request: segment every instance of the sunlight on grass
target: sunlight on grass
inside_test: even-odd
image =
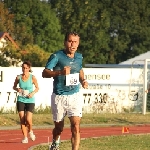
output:
[[[83,116],[81,120],[81,125],[92,124],[98,124],[102,126],[117,125],[127,125],[144,124],[150,124],[150,114],[143,115],[143,114],[126,113],[120,114],[100,114],[93,113],[89,114],[83,114]],[[35,113],[37,114],[33,114],[33,124],[34,126],[49,125],[53,125],[52,115],[51,113],[45,114],[39,114]],[[19,125],[19,118],[18,114],[0,114],[0,126],[14,126]],[[66,116],[65,121],[65,125],[68,124],[69,124],[69,120]]]
[[[150,145],[149,138],[150,140],[150,135],[125,135],[123,136],[112,136],[106,137],[94,138],[90,138],[83,140],[81,140],[80,149],[81,150],[148,150],[150,149]],[[60,149],[63,150],[69,150],[71,149],[71,145],[70,141],[66,141],[68,142],[62,142],[60,146]],[[45,146],[38,146],[32,150],[48,150],[48,145],[43,145]]]

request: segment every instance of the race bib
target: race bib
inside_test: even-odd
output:
[[[29,93],[29,90],[22,90],[19,94],[19,96],[27,97]]]
[[[72,74],[66,75],[66,86],[73,85],[78,85],[79,83],[79,73],[74,73],[76,74]]]

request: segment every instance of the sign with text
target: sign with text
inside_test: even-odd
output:
[[[88,108],[86,110],[87,112],[95,110],[116,112],[120,112],[124,107],[128,107],[137,106],[140,108],[142,107],[143,81],[143,68],[135,68],[131,70],[131,68],[83,68],[84,72],[85,79],[87,80],[89,84],[88,89],[83,89],[82,86],[80,90],[82,94],[81,100],[84,104],[84,108]],[[6,108],[11,106],[16,107],[15,103],[16,103],[17,92],[13,90],[13,86],[16,76],[22,73],[21,67],[0,67],[0,101],[1,99],[0,107],[4,107]],[[53,78],[42,78],[42,72],[45,67],[32,67],[33,73],[37,79],[39,86],[39,92],[35,94],[36,102],[36,107],[43,106],[51,106],[51,96],[53,89]],[[71,85],[75,85],[79,83],[79,74],[71,74],[66,77],[66,85],[70,86]],[[93,110],[90,109],[93,108]]]
[[[74,85],[78,85],[79,83],[79,73],[74,73],[76,74],[72,74],[66,75],[66,86]]]

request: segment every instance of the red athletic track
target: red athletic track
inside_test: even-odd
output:
[[[22,136],[21,130],[0,130],[0,150],[27,150],[31,148],[32,146],[37,145],[41,143],[48,143],[48,138],[50,143],[52,138],[51,132],[52,134],[52,130],[51,128],[49,129],[34,129],[34,132],[37,138],[36,139],[33,143],[30,139],[28,144],[21,144]],[[122,135],[122,127],[81,127],[81,138],[98,137],[103,136],[118,135]],[[124,133],[127,134],[137,134],[150,133],[150,125],[143,125],[141,126],[135,126],[129,127],[129,133]],[[69,140],[71,136],[71,133],[69,128],[65,128],[61,136],[61,140]]]

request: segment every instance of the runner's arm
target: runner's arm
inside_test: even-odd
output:
[[[42,73],[42,77],[44,78],[48,78],[55,77],[61,75],[66,75],[70,74],[70,69],[72,69],[68,66],[65,66],[63,70],[57,70],[53,71],[48,69],[44,69]]]
[[[18,75],[15,79],[13,87],[13,91],[14,89],[15,91],[20,92],[20,88],[17,88],[17,86],[19,82]]]
[[[48,69],[44,69],[42,73],[42,77],[44,78],[48,78],[55,77],[61,75],[62,75],[62,71],[60,70],[53,71]]]
[[[32,80],[34,85],[35,85],[35,89],[32,93],[34,94],[38,92],[39,90],[39,88],[37,80],[35,76],[32,76]]]
[[[84,77],[84,73],[83,69],[81,69],[79,75],[79,80],[83,88],[88,88],[88,83]]]

